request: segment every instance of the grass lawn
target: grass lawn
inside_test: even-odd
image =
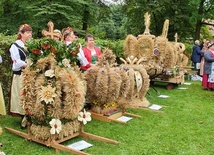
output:
[[[186,90],[181,90],[177,89],[169,90],[165,90],[166,83],[155,83],[155,87],[161,94],[171,96],[168,98],[159,98],[157,93],[150,87],[149,93],[153,96],[150,98],[148,94],[146,97],[150,102],[152,104],[156,104],[164,106],[161,110],[163,113],[151,111],[152,110],[136,109],[127,109],[128,112],[142,116],[142,118],[134,118],[126,124],[122,124],[113,122],[104,122],[96,120],[93,120],[87,124],[84,128],[85,131],[90,133],[115,140],[120,143],[118,146],[94,140],[88,140],[89,143],[93,144],[93,146],[83,151],[93,155],[213,155],[214,153],[214,107],[214,91],[208,91],[203,89],[200,82],[186,81],[191,83],[191,85],[179,85],[179,87],[186,87]],[[55,154],[55,150],[39,144],[25,140],[25,139],[9,132],[4,129],[5,126],[19,130],[20,118],[14,118],[10,116],[3,117],[0,117],[0,124],[3,128],[3,132],[0,138],[0,142],[4,144],[4,148],[0,149],[8,155],[50,155]],[[65,142],[62,144],[67,145],[82,139],[82,137],[77,137],[73,139]],[[66,155],[71,153],[60,151],[59,155]]]

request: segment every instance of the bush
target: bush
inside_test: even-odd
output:
[[[6,107],[8,107],[9,95],[11,83],[12,75],[12,62],[11,60],[9,51],[8,51],[10,44],[16,40],[16,36],[5,36],[5,35],[0,33],[0,53],[2,57],[3,61],[0,65],[0,82],[2,82],[2,87],[5,101],[6,105]]]

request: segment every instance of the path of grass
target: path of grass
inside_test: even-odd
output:
[[[128,122],[126,125],[112,122],[109,123],[96,120],[89,122],[85,127],[85,131],[104,137],[106,137],[120,142],[120,146],[117,146],[93,140],[88,140],[94,146],[83,151],[95,155],[214,155],[214,131],[213,133],[214,125],[214,91],[207,91],[202,89],[200,82],[189,82],[193,83],[189,86],[184,85],[178,86],[189,88],[186,90],[181,90],[175,89],[170,91],[165,89],[165,83],[156,84],[156,87],[161,94],[171,96],[166,99],[158,98],[154,90],[150,89],[149,92],[152,94],[153,98],[146,97],[152,103],[166,106],[161,110],[165,113],[161,113],[140,109],[129,109],[126,111],[136,114],[141,115],[142,119],[135,118]],[[55,154],[55,150],[36,143],[27,141],[22,138],[4,130],[4,132],[0,137],[0,142],[4,144],[3,151],[8,155],[50,155]],[[2,127],[10,127],[19,130],[19,125],[20,119],[7,116],[0,118],[0,123]],[[79,137],[63,143],[66,145],[77,141],[82,138]],[[59,155],[67,155],[67,152],[60,152]]]

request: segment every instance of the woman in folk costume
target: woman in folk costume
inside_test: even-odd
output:
[[[9,50],[10,52],[11,58],[13,63],[12,66],[13,75],[12,79],[11,88],[10,100],[9,109],[9,114],[13,116],[20,116],[24,118],[25,112],[23,108],[20,103],[21,90],[22,84],[22,70],[27,67],[27,60],[26,62],[27,57],[26,52],[24,48],[25,43],[32,38],[32,29],[29,25],[25,24],[24,24],[19,27],[19,28],[17,40],[13,43],[12,44]],[[21,126],[25,128],[25,124],[23,124],[24,119],[22,122]]]
[[[208,50],[208,46],[207,48],[208,41],[204,40],[203,43],[203,47],[201,51],[201,56],[200,69],[200,76],[203,76],[204,68],[204,53]]]
[[[207,90],[211,90],[214,89],[214,42],[209,42],[208,45],[208,49],[204,54],[204,60],[205,58],[204,65],[204,72],[202,81],[202,85],[203,87],[209,89]]]
[[[63,41],[66,45],[67,47],[79,38],[79,35],[77,31],[72,31],[74,30],[70,27],[66,27],[68,28],[64,28],[62,31],[62,36],[61,41]],[[85,66],[89,64],[89,63],[85,57],[82,49],[82,46],[79,42],[79,52],[77,54],[77,58],[78,60],[77,65],[80,66]]]
[[[97,64],[95,63],[97,62],[99,57],[102,53],[100,48],[96,46],[95,45],[94,39],[93,35],[89,34],[87,35],[86,35],[85,39],[86,45],[87,46],[83,47],[83,51],[86,58],[89,63],[87,66],[81,66],[82,71],[83,70],[86,70],[92,66]]]
[[[2,88],[1,83],[0,81],[0,115],[6,115],[5,103],[4,100]],[[2,62],[2,58],[0,54],[0,65]]]

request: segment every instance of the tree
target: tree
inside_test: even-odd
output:
[[[210,23],[206,22],[206,19],[213,19],[214,17],[214,0],[199,0],[195,1],[191,1],[193,2],[191,3],[196,5],[198,9],[197,8],[197,12],[195,12],[196,25],[195,32],[194,40],[199,39],[200,39],[201,26],[202,27],[204,25],[210,25]]]
[[[193,38],[195,33],[195,38],[199,38],[200,32],[201,20],[204,18],[213,18],[213,10],[214,0],[184,0],[180,1],[170,0],[163,0],[159,1],[155,0],[124,0],[125,3],[123,7],[123,12],[127,15],[128,21],[131,25],[131,28],[127,29],[128,32],[136,35],[141,34],[144,30],[145,26],[144,25],[144,19],[143,15],[148,11],[151,15],[151,24],[150,29],[152,34],[156,35],[160,35],[162,28],[163,23],[165,19],[169,19],[169,24],[168,38],[173,41],[175,32],[183,39],[191,37]]]
[[[168,37],[170,40],[174,40],[174,33],[178,33],[180,37],[184,37],[188,36],[193,29],[190,23],[189,22],[189,17],[191,14],[191,7],[187,4],[189,4],[189,0],[178,1],[172,0],[164,0],[160,1],[152,0],[151,1],[145,0],[125,0],[125,4],[123,7],[123,12],[127,14],[128,20],[131,24],[132,29],[130,29],[131,33],[136,35],[141,34],[143,33],[145,28],[144,23],[144,15],[147,11],[151,16],[151,24],[150,29],[151,33],[157,36],[161,34],[164,21],[169,18],[169,26]]]
[[[34,32],[37,32],[35,36],[38,36],[41,32],[42,29],[47,29],[46,25],[49,21],[53,21],[57,29],[61,29],[65,27],[70,26],[80,30],[82,29],[86,31],[89,25],[93,26],[97,24],[97,20],[102,17],[109,14],[104,11],[109,8],[103,7],[106,5],[102,1],[94,0],[93,1],[89,0],[77,0],[79,1],[67,0],[62,1],[60,0],[42,0],[38,1],[26,0],[25,1],[17,0],[14,4],[14,0],[2,0],[0,3],[0,22],[5,24],[0,24],[0,31],[8,34],[12,34],[17,33],[18,26],[24,23],[27,23],[33,26]],[[9,32],[6,32],[8,28]]]
[[[2,9],[0,21],[1,23],[5,23],[0,26],[1,30],[4,30],[8,28],[11,30],[8,34],[13,34],[17,32],[18,26],[24,23],[27,23],[33,26],[33,28],[34,32],[38,32],[38,34],[41,34],[41,30],[46,28],[47,30],[46,25],[49,21],[53,21],[55,25],[58,29],[61,29],[67,26],[71,26],[71,25],[78,28],[79,25],[81,25],[81,20],[82,16],[80,15],[78,11],[82,10],[80,9],[74,9],[77,8],[81,8],[82,0],[77,1],[67,0],[63,1],[63,2],[59,0],[43,0],[39,1],[25,0],[26,1],[17,0],[14,4],[14,0],[4,0],[1,5]]]

